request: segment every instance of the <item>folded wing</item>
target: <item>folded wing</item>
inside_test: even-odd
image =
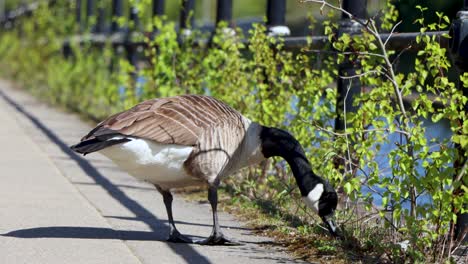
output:
[[[185,95],[176,97],[147,100],[126,111],[113,115],[100,123],[81,140],[83,142],[91,140],[100,141],[117,140],[126,136],[143,138],[152,140],[159,143],[195,146],[198,142],[203,132],[208,128],[212,127],[221,122],[233,118],[237,121],[242,118],[240,113],[221,102],[211,97],[196,95]]]

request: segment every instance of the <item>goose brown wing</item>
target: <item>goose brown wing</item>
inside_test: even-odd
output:
[[[184,145],[196,145],[204,130],[223,120],[234,118],[239,120],[241,117],[240,113],[221,102],[211,97],[195,95],[187,95],[175,97],[155,99],[149,100],[141,103],[126,111],[114,115],[103,121],[87,135],[81,141],[97,138],[110,138],[118,135],[131,136],[149,139],[160,143]]]

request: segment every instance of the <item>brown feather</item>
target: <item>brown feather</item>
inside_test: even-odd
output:
[[[220,101],[212,97],[197,95],[184,95],[173,97],[148,100],[137,105],[128,110],[114,115],[101,122],[86,136],[82,140],[86,140],[101,136],[118,134],[149,139],[160,143],[193,146],[198,144],[202,134],[209,128],[215,127],[219,124],[227,121],[237,123],[242,120],[242,115],[238,112]]]

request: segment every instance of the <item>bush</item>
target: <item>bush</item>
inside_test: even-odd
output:
[[[24,19],[14,30],[1,34],[0,51],[2,76],[20,81],[26,89],[52,103],[63,106],[97,120],[149,98],[189,93],[209,94],[226,102],[252,119],[266,125],[282,127],[291,131],[304,146],[315,171],[343,190],[339,221],[346,232],[348,241],[359,241],[357,247],[375,256],[385,256],[394,262],[417,261],[441,261],[450,255],[449,232],[456,220],[456,213],[464,211],[463,202],[467,201],[466,187],[463,183],[467,173],[460,168],[466,161],[468,142],[468,125],[464,108],[467,99],[447,75],[450,65],[445,48],[441,47],[438,38],[425,35],[425,30],[445,30],[449,23],[447,16],[437,13],[440,19],[438,23],[426,25],[423,19],[417,20],[421,33],[417,41],[424,46],[416,56],[414,69],[407,73],[395,72],[390,59],[401,55],[386,48],[378,36],[379,31],[372,20],[362,27],[362,36],[335,36],[337,25],[329,21],[324,24],[330,43],[337,52],[337,56],[309,53],[306,47],[299,51],[285,50],[282,39],[268,36],[264,25],[258,24],[249,32],[248,45],[241,41],[244,37],[240,30],[226,30],[225,24],[220,24],[210,46],[198,45],[197,38],[208,37],[194,29],[180,44],[174,24],[158,17],[147,28],[156,28],[159,34],[153,39],[145,38],[147,45],[145,55],[148,59],[143,67],[136,68],[108,44],[98,49],[88,42],[79,44],[70,39],[71,57],[66,59],[62,53],[62,42],[77,30],[67,13],[68,2],[49,8],[45,4],[30,18]],[[260,202],[269,213],[281,218],[296,219],[290,223],[300,226],[300,233],[312,232],[307,223],[316,222],[299,201],[300,195],[286,166],[280,160],[247,170],[228,180],[226,188],[239,199]],[[360,81],[366,90],[355,97],[353,103],[359,109],[353,113],[345,113],[346,130],[334,131],[337,94],[334,81],[338,76],[337,67],[344,59],[360,64],[357,76],[341,76],[352,81]],[[447,138],[430,135],[427,125],[445,121],[453,134]],[[394,8],[389,4],[382,27],[387,30],[393,29],[398,17]],[[417,95],[410,105],[403,103],[402,98],[409,95]],[[459,77],[466,89],[468,85],[468,74]],[[406,240],[410,246],[405,250],[401,242]],[[434,107],[434,102],[441,104],[441,108]]]

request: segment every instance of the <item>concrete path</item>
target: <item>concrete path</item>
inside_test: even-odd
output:
[[[220,214],[220,220],[227,235],[246,243],[241,246],[207,246],[167,243],[165,239],[168,232],[166,212],[160,195],[151,185],[141,182],[122,172],[111,162],[99,154],[91,154],[84,159],[71,151],[68,146],[74,143],[91,128],[76,116],[49,107],[22,91],[12,88],[8,82],[0,81],[0,259],[0,263],[200,263],[303,263],[294,260],[281,249],[273,246],[271,239],[253,235],[230,215]],[[196,237],[207,237],[211,229],[211,214],[209,205],[187,202],[175,196],[174,205],[174,215],[180,232]]]

